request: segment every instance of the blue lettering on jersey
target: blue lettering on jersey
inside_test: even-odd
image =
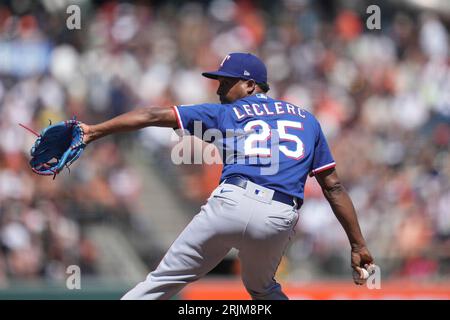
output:
[[[236,101],[231,104],[203,104],[175,107],[179,125],[183,129],[202,138],[206,130],[215,129],[221,131],[223,139],[214,142],[222,152],[224,163],[222,172],[221,181],[233,175],[241,175],[258,184],[302,199],[304,198],[304,187],[307,177],[334,167],[335,163],[319,123],[312,114],[294,105],[284,101],[272,99],[264,94],[257,94]],[[275,164],[277,170],[268,174],[264,174],[263,170]]]

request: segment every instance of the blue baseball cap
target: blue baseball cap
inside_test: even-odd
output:
[[[237,78],[248,80],[253,79],[257,83],[267,83],[267,70],[265,65],[259,58],[252,54],[248,53],[230,53],[225,57],[220,65],[219,70],[210,72],[205,72],[201,74],[208,78],[212,79],[216,79],[220,76],[226,77]]]

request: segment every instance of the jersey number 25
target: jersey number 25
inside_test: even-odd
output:
[[[249,134],[244,143],[245,156],[250,156],[271,157],[271,148],[258,146],[260,144],[269,140],[272,134],[272,129],[269,124],[262,120],[254,120],[247,123],[244,127],[244,131]],[[277,120],[277,130],[280,142],[279,150],[288,157],[298,160],[304,157],[304,144],[298,136],[287,133],[287,129],[290,128],[299,130],[303,130],[303,125],[301,122],[297,122],[286,120]],[[281,141],[290,141],[296,143],[294,150],[289,150],[286,145],[281,145]],[[257,127],[259,129],[256,134],[255,130]]]

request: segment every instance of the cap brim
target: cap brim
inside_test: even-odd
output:
[[[242,78],[233,74],[221,71],[214,71],[212,72],[203,72],[202,75],[207,78],[214,79],[218,79],[218,77],[223,77],[238,78]]]

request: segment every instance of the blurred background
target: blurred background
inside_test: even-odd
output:
[[[370,290],[352,285],[348,240],[314,179],[309,179],[297,232],[280,266],[277,276],[292,298],[443,298],[450,299],[450,96],[449,47],[450,3],[444,0],[365,1],[297,0],[272,1],[230,0],[196,1],[131,1],[0,0],[0,299],[82,298],[117,299],[145,277],[158,263],[174,239],[198,211],[218,182],[221,165],[173,165],[170,158],[172,129],[149,128],[133,133],[108,137],[87,148],[81,160],[55,178],[33,175],[28,164],[29,152],[35,137],[17,125],[23,122],[38,132],[48,124],[74,117],[86,123],[97,123],[140,106],[162,106],[219,101],[215,94],[217,84],[202,77],[200,72],[215,69],[227,53],[238,51],[251,52],[261,57],[268,67],[271,96],[287,100],[314,113],[321,123],[336,159],[338,171],[355,204],[363,232],[377,264],[381,266],[381,290]],[[178,298],[249,298],[239,280],[239,265],[234,251],[204,279],[181,292]],[[81,271],[81,290],[66,289],[67,268],[77,264]],[[69,30],[65,24],[71,15],[65,9],[75,3],[81,10],[81,29]],[[374,3],[380,7],[381,29],[369,30],[366,23],[371,14],[365,10]]]

